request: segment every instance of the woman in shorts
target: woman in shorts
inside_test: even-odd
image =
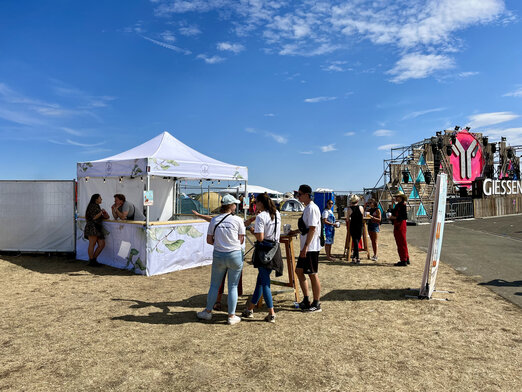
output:
[[[377,204],[376,200],[372,198],[368,201],[369,207],[368,211],[371,219],[368,223],[368,231],[371,241],[372,245],[373,253],[371,260],[378,261],[378,234],[380,231],[381,216],[381,212]]]
[[[88,250],[89,261],[88,265],[95,267],[102,265],[97,262],[97,258],[105,246],[105,240],[102,223],[103,219],[108,219],[109,217],[108,213],[103,209],[101,209],[100,205],[102,201],[100,194],[93,194],[87,207],[85,215],[86,223],[84,231],[84,238],[89,241]]]
[[[324,228],[325,244],[325,250],[328,261],[335,261],[331,254],[331,249],[334,241],[335,229],[335,217],[332,208],[334,204],[333,200],[329,200],[322,214],[322,219]]]

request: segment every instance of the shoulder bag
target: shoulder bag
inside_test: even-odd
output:
[[[279,242],[272,240],[264,240],[262,241],[256,241],[254,245],[253,261],[254,265],[259,265],[266,266],[272,263],[273,260],[276,255],[279,248]],[[277,222],[277,213],[275,216],[274,235],[274,239],[276,238]]]

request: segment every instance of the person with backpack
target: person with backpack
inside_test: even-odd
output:
[[[242,247],[241,246],[245,238],[245,227],[242,219],[237,216],[233,215],[239,202],[236,198],[228,194],[222,197],[222,204],[219,215],[213,218],[210,223],[207,234],[207,243],[214,246],[213,259],[211,277],[211,282],[207,297],[207,304],[205,309],[197,313],[198,318],[204,320],[211,320],[213,307],[216,302],[218,291],[224,275],[228,272],[228,318],[227,323],[231,326],[240,322],[241,318],[235,315],[238,295],[238,283],[240,278],[243,265]]]
[[[283,263],[279,243],[281,227],[281,217],[269,195],[261,194],[257,198],[256,205],[258,213],[256,217],[253,231],[259,246],[265,244],[266,247],[277,247],[273,256],[267,263],[256,256],[255,250],[253,260],[254,267],[258,269],[258,275],[255,289],[251,299],[247,307],[242,314],[242,318],[254,318],[253,311],[262,295],[268,308],[268,315],[263,319],[268,322],[275,323],[275,314],[270,286],[270,275],[273,269],[276,271],[276,276],[281,276],[283,273]]]

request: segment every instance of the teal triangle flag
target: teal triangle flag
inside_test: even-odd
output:
[[[422,203],[420,203],[420,205],[416,215],[419,216],[426,216],[427,214],[425,209]]]
[[[401,187],[400,183],[398,189],[399,191],[404,193],[402,186]]]
[[[411,173],[408,171],[409,182],[413,182],[413,180],[411,176]]]
[[[384,211],[380,203],[378,205],[379,210],[380,210],[382,215],[384,215]]]
[[[409,196],[409,199],[419,199],[419,194],[415,186],[414,186]]]
[[[426,165],[426,161],[425,160],[424,155],[421,155],[419,160],[418,165]]]
[[[425,181],[425,180],[422,170],[419,170],[419,173],[417,177],[416,182],[418,183],[422,182],[423,184]]]

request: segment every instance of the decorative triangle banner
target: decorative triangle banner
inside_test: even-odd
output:
[[[424,183],[425,181],[425,180],[422,170],[419,170],[419,173],[416,180],[417,183]]]
[[[426,216],[427,214],[425,209],[422,203],[420,203],[420,205],[416,215],[419,216]]]
[[[416,187],[414,186],[409,196],[409,199],[414,199],[412,200],[419,199],[419,194]]]
[[[426,165],[426,161],[425,160],[424,155],[421,155],[419,160],[418,165]]]

